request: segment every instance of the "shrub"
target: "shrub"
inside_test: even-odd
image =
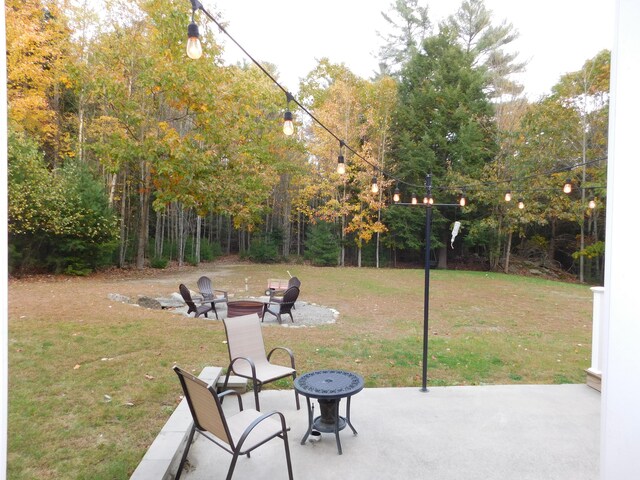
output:
[[[151,259],[150,264],[151,267],[157,269],[164,269],[168,266],[169,262],[170,261],[166,258],[162,257],[155,257]]]
[[[252,261],[259,263],[273,263],[279,261],[277,247],[271,240],[259,240],[252,242],[249,252],[246,252],[246,257]]]

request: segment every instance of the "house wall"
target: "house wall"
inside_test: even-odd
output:
[[[616,0],[616,29],[612,55],[608,177],[607,198],[607,218],[604,309],[608,319],[608,335],[603,374],[601,440],[601,480],[623,480],[640,478],[640,302],[638,298],[638,287],[640,283],[640,256],[638,252],[638,236],[640,232],[638,213],[640,170],[640,149],[638,141],[640,102],[640,4],[637,0]]]

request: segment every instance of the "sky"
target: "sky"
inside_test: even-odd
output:
[[[318,2],[302,0],[200,0],[209,13],[219,12],[228,24],[227,30],[245,50],[260,62],[269,62],[277,67],[279,74],[278,81],[295,95],[300,80],[314,68],[319,58],[326,57],[333,63],[343,63],[354,73],[364,78],[370,78],[378,68],[376,57],[381,41],[377,32],[388,32],[388,25],[381,15],[382,11],[390,12],[393,0],[325,0]],[[520,52],[518,61],[527,61],[526,73],[515,78],[526,87],[525,92],[530,100],[537,100],[541,95],[548,94],[561,75],[580,69],[586,60],[595,56],[600,50],[613,48],[615,0],[485,0],[485,6],[493,12],[494,23],[509,22],[519,31],[520,37],[512,44],[514,50]],[[462,0],[421,0],[429,5],[430,17],[434,24],[456,11]],[[226,39],[225,58],[230,64],[247,59],[237,46]],[[207,20],[203,17],[196,20],[201,24]]]

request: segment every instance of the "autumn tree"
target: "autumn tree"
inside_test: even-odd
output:
[[[581,227],[576,246],[567,246],[572,252],[584,252],[586,239],[585,225],[589,225],[597,231],[597,216],[592,215],[588,208],[589,196],[598,196],[603,200],[604,194],[608,123],[608,100],[610,55],[608,51],[602,51],[592,59],[587,60],[581,70],[563,75],[558,83],[552,88],[552,94],[533,105],[523,120],[520,151],[523,161],[530,165],[535,165],[538,170],[558,172],[554,175],[546,176],[548,183],[539,188],[554,188],[554,192],[559,192],[566,180],[570,180],[574,187],[574,193],[577,197],[554,195],[548,197],[546,215],[551,224],[549,255],[553,259],[556,246],[556,228],[558,220],[573,221]],[[584,255],[579,255],[579,279],[584,282]],[[602,214],[604,204],[602,200],[596,213]],[[592,238],[591,243],[596,242],[598,238]]]
[[[65,130],[64,121],[64,104],[68,81],[66,65],[70,39],[70,33],[63,10],[59,8],[58,2],[51,0],[39,0],[27,2],[15,0],[5,1],[7,56],[7,84],[9,120],[17,131],[24,132],[39,143],[44,150],[47,160],[52,167],[58,166],[70,151],[70,140]]]

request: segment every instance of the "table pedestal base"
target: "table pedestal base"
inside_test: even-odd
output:
[[[356,436],[357,432],[350,421],[350,403],[351,397],[347,397],[347,416],[343,417],[339,415],[339,407],[340,399],[318,400],[320,407],[321,415],[313,418],[314,407],[311,404],[310,398],[307,396],[307,402],[309,421],[308,429],[301,442],[304,445],[313,429],[322,433],[334,433],[336,437],[337,448],[340,455],[342,454],[341,441],[338,433],[348,425]]]

